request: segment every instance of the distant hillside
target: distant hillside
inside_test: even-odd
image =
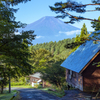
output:
[[[66,59],[69,55],[71,53],[71,49],[66,49],[64,46],[68,43],[74,42],[75,38],[70,39],[70,38],[66,39],[65,39],[61,41],[55,42],[57,41],[53,42],[52,41],[48,43],[43,43],[34,45],[33,48],[33,49],[37,50],[41,48],[45,49],[51,52],[53,55],[58,56],[63,59]],[[30,48],[31,48],[31,47],[30,46]]]
[[[44,17],[32,23],[27,25],[25,28],[19,29],[19,31],[25,30],[23,31],[32,30],[36,31],[33,33],[37,35],[37,36],[35,40],[34,39],[33,44],[48,42],[53,41],[53,42],[55,41],[64,40],[62,39],[72,38],[76,36],[76,33],[77,35],[80,31],[80,29],[71,25],[67,24],[66,24],[62,21],[58,19],[51,16],[48,16]]]

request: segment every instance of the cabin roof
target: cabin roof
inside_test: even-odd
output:
[[[73,71],[78,72],[76,73],[80,73],[80,72],[87,64],[97,53],[100,49],[100,42],[97,43],[99,44],[94,44],[92,40],[88,41],[87,40],[84,44],[80,45],[78,49],[69,55],[67,59],[61,64],[61,66]],[[100,29],[99,31],[94,32],[88,37],[92,37],[94,35],[92,34],[99,33],[100,33]],[[95,36],[99,38],[100,36],[99,34],[98,36]]]
[[[31,77],[40,78],[41,74],[38,72],[37,72],[32,75],[30,75]]]

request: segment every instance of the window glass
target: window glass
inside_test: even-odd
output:
[[[70,70],[68,70],[68,74],[70,74]]]
[[[72,72],[72,76],[75,77],[76,77],[76,73],[74,72]]]

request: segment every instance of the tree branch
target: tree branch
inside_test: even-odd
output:
[[[88,18],[80,17],[74,16],[68,13],[69,12],[63,12],[74,18],[77,20],[78,19],[85,20],[89,20],[97,22],[100,22],[99,20],[92,19]]]
[[[90,12],[97,11],[99,10],[86,10],[86,12]]]
[[[93,2],[93,5],[92,3],[88,4],[82,4],[75,1],[71,1],[69,0],[69,1],[64,3],[60,2],[55,3],[55,7],[50,6],[50,8],[51,10],[56,12],[57,13],[61,13],[62,15],[61,16],[57,16],[57,17],[64,18],[69,16],[70,20],[71,21],[65,23],[71,23],[73,24],[75,21],[85,20],[88,20],[98,22],[100,22],[97,18],[97,21],[96,19],[86,18],[80,16],[76,16],[72,15],[69,13],[68,12],[71,11],[71,12],[74,11],[77,13],[94,12],[92,11],[100,11],[100,6],[99,8],[100,4],[100,3],[96,2]],[[94,8],[96,9],[92,10],[86,10],[87,5],[88,6],[99,6]],[[67,9],[67,12],[66,11]]]
[[[76,7],[80,7],[87,6],[100,5],[100,3],[97,3],[93,4],[81,4],[74,6]],[[71,5],[77,3],[75,2],[66,2],[68,3],[64,3],[62,4]]]

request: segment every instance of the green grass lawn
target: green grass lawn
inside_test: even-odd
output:
[[[14,93],[15,95],[17,91],[16,90],[12,90],[14,91],[11,91],[11,93],[8,93],[8,91],[4,91],[4,94],[0,94],[0,100],[9,100],[13,97]]]
[[[10,86],[12,87],[23,88],[35,88],[30,85],[22,85],[20,86]]]

